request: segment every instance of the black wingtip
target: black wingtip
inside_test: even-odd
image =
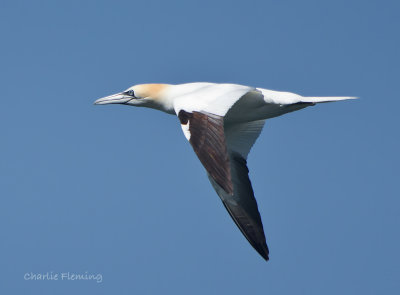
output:
[[[258,251],[259,254],[264,258],[266,262],[269,261],[269,252],[268,252],[264,250],[263,252]]]
[[[269,252],[268,248],[266,244],[262,245],[254,245],[254,243],[251,243],[253,247],[260,255],[261,256],[266,260],[264,261],[268,261],[269,259]]]

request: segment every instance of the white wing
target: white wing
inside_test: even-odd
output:
[[[226,143],[229,151],[232,151],[238,153],[246,160],[250,150],[259,136],[262,130],[266,120],[259,120],[255,121],[238,124],[225,124],[225,133]]]
[[[242,96],[251,91],[255,90],[255,88],[236,84],[225,84],[203,83],[192,83],[188,84],[185,84],[179,87],[188,87],[195,89],[194,91],[181,91],[186,94],[178,96],[174,100],[174,108],[177,116],[181,110],[188,112],[198,112],[209,113],[220,116],[224,116],[228,111]]]

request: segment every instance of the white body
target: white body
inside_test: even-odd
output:
[[[154,108],[178,116],[185,136],[192,146],[207,172],[210,182],[221,199],[225,207],[243,234],[258,253],[265,259],[269,259],[269,252],[266,242],[262,223],[249,177],[246,161],[249,152],[262,130],[265,120],[313,105],[317,103],[350,99],[354,97],[304,97],[294,93],[275,91],[234,84],[196,83],[188,83],[177,85],[155,84],[136,85],[123,92],[97,100],[95,104],[106,104],[113,103]]]
[[[163,102],[159,107],[160,110],[172,114],[177,114],[179,110],[184,109],[189,112],[194,111],[201,111],[223,116],[229,111],[226,121],[239,122],[260,120],[272,118],[293,111],[303,108],[310,105],[298,103],[317,103],[351,99],[354,97],[304,97],[294,93],[269,90],[234,84],[226,84],[204,83],[196,82],[169,86],[162,92]]]

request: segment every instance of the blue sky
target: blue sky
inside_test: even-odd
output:
[[[244,294],[398,294],[400,289],[399,148],[399,34],[398,1],[146,1],[4,1],[0,3],[1,124],[0,207],[0,293],[5,294]],[[309,96],[359,96],[360,100],[320,105],[268,121],[262,134],[249,157],[250,174],[264,225],[271,258],[268,264],[252,249],[231,220],[208,181],[204,170],[181,132],[177,118],[152,110],[113,105],[101,107],[91,105],[95,99],[125,89],[134,84],[150,82],[181,83],[195,81],[228,82],[294,92]],[[79,273],[102,274],[104,281],[24,281],[24,274],[31,273]]]

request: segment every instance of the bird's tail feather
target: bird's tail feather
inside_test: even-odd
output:
[[[338,101],[345,100],[354,99],[358,99],[358,97],[302,97],[301,102],[310,103],[321,103]]]

